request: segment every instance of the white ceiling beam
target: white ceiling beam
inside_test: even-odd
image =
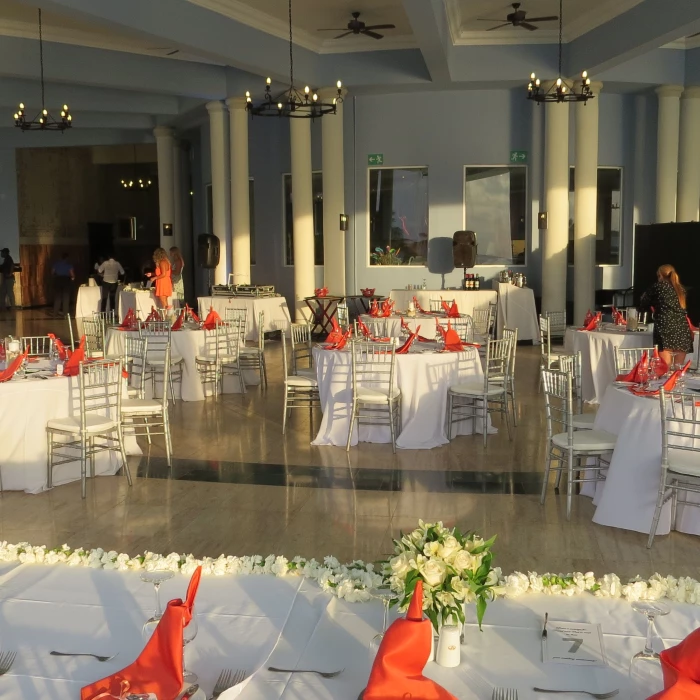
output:
[[[447,16],[443,0],[402,0],[403,8],[407,15],[432,80],[439,83],[448,83],[451,79],[449,55],[452,48]]]

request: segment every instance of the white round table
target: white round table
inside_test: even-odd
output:
[[[483,372],[477,349],[472,349],[473,361],[459,374],[456,353],[418,352],[396,356],[396,381],[402,395],[401,411],[402,428],[396,442],[397,447],[404,449],[428,449],[448,444],[445,424],[447,393],[449,386],[467,378],[483,379]],[[313,445],[346,446],[352,399],[351,355],[349,351],[333,351],[315,347],[313,351],[323,414],[321,425]],[[370,425],[363,423],[360,429],[359,440],[365,442],[391,443],[389,425]],[[472,433],[472,421],[463,421],[453,426],[453,435],[468,435]],[[482,420],[476,419],[476,432],[482,432]],[[350,444],[358,444],[357,426]],[[425,349],[426,345],[415,343],[414,348]],[[489,432],[498,432],[489,423]]]
[[[205,388],[201,382],[196,367],[195,357],[204,351],[205,345],[205,330],[182,329],[171,333],[171,354],[183,357],[183,371],[182,382],[174,382],[175,395],[185,401],[203,401],[205,397],[213,394],[213,386],[208,383]],[[124,338],[127,333],[137,334],[137,331],[124,331],[117,328],[109,328],[107,332],[106,347],[108,357],[121,357],[124,351]],[[240,393],[240,386],[237,376],[224,375],[224,393]],[[250,369],[243,372],[245,386],[259,385],[259,375]],[[150,393],[150,382],[146,382],[146,390]]]
[[[247,329],[246,340],[257,341],[258,337],[258,320],[260,312],[264,312],[264,332],[282,331],[289,338],[291,318],[285,297],[281,296],[274,297],[198,297],[199,316],[204,320],[211,307],[219,314],[221,318],[225,319],[226,309],[244,309],[248,310],[247,319]]]
[[[594,428],[607,431],[618,436],[618,441],[604,482],[584,484],[581,494],[593,496],[597,508],[592,521],[598,524],[646,533],[650,530],[656,503],[661,475],[661,419],[658,399],[635,396],[627,388],[610,385],[604,395],[597,413]],[[686,507],[678,505],[677,530],[690,534],[700,535],[700,508],[692,506]],[[668,534],[670,530],[670,502],[664,506],[657,531],[658,536]],[[700,502],[698,494],[688,494],[688,501]],[[661,541],[654,546],[664,546]]]

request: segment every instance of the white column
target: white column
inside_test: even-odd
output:
[[[542,262],[543,256],[542,244],[543,236],[539,228],[539,213],[545,209],[543,190],[544,131],[545,106],[537,106],[532,108],[532,128],[529,163],[529,174],[531,197],[531,235],[528,280],[529,286],[534,289],[536,295],[541,295]]]
[[[656,195],[656,222],[663,223],[676,221],[676,205],[678,174],[679,144],[680,96],[684,87],[676,85],[667,85],[657,88],[658,102],[657,166]]]
[[[228,275],[231,270],[231,258],[230,194],[229,181],[230,176],[229,161],[229,146],[227,116],[227,111],[222,102],[214,101],[206,104],[210,119],[211,172],[212,184],[212,206],[213,212],[212,233],[219,238],[220,250],[220,261],[215,271],[214,280],[215,284],[226,284],[228,280]]]
[[[553,311],[566,309],[567,250],[569,226],[569,206],[568,202],[569,168],[568,148],[569,130],[569,112],[568,103],[548,103],[546,107],[546,144],[545,177],[546,201],[548,219],[547,230],[544,231],[542,285],[542,311]]]
[[[160,126],[153,129],[156,140],[158,167],[158,181],[160,224],[160,246],[168,250],[173,244],[173,236],[164,236],[163,232],[165,224],[173,225],[175,212],[174,207],[174,167],[173,159],[174,137],[174,130],[169,127]]]
[[[635,123],[634,146],[634,170],[632,175],[633,179],[634,203],[634,216],[633,225],[651,223],[654,217],[652,213],[646,186],[647,185],[648,167],[645,156],[645,145],[647,138],[648,110],[648,96],[643,94],[635,97]]]
[[[597,173],[598,169],[599,99],[595,98],[587,103],[577,103],[575,109],[576,122],[575,145],[576,150],[575,169],[574,249],[574,323],[584,318],[589,309],[593,312],[595,305],[595,260],[597,217]],[[603,83],[592,83],[591,88],[595,94],[599,95]]]
[[[292,118],[290,123],[292,187],[293,227],[295,318],[299,321],[304,320],[307,308],[304,301],[305,297],[312,296],[315,288],[313,207],[312,182],[311,143],[310,119]]]
[[[183,244],[183,205],[182,153],[180,141],[176,139],[173,142],[173,188],[174,196],[173,219],[173,236],[170,245],[178,247],[184,257]]]
[[[693,86],[685,88],[681,102],[680,125],[680,140],[678,186],[677,222],[699,221],[700,199],[700,87]]]
[[[326,115],[322,118],[322,162],[323,184],[323,225],[324,247],[324,284],[332,295],[346,295],[345,268],[345,233],[340,230],[340,214],[345,214],[344,161],[343,116],[343,105],[340,101],[337,105],[337,113]],[[337,97],[337,89],[319,90],[319,96],[326,101],[331,101]]]
[[[235,284],[249,284],[251,280],[251,256],[249,192],[249,153],[248,124],[249,116],[246,110],[246,100],[242,98],[228,98],[226,102],[230,113],[230,148],[231,196],[232,261]]]

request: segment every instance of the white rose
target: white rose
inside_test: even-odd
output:
[[[400,578],[405,578],[408,573],[411,569],[411,557],[409,553],[403,552],[389,561],[391,575]]]
[[[507,598],[517,598],[524,594],[528,589],[530,585],[530,580],[525,574],[518,572],[510,575],[505,578],[504,589],[505,589],[504,594]]]
[[[456,607],[457,604],[455,598],[451,593],[444,591],[440,591],[434,596],[443,607]]]
[[[451,535],[448,535],[438,549],[438,556],[439,556],[447,561],[449,561],[452,556],[462,549],[459,543],[455,537]]]
[[[288,560],[282,556],[277,556],[272,566],[272,573],[277,576],[281,577],[287,575],[288,571]]]
[[[493,587],[497,585],[499,581],[501,573],[501,569],[492,569],[488,574],[485,583],[485,585]]]
[[[466,570],[473,571],[479,566],[475,566],[476,558],[467,551],[465,550],[459,550],[452,559],[451,565],[459,574]]]
[[[471,540],[468,540],[465,544],[465,549],[470,552],[484,544],[484,539],[475,535]]]
[[[458,600],[464,600],[469,591],[464,582],[460,577],[456,576],[451,578],[450,585],[453,590],[454,597]]]
[[[433,557],[437,556],[441,545],[436,540],[432,542],[428,542],[424,545],[423,550],[423,554],[427,557]]]
[[[426,583],[430,586],[436,587],[442,584],[445,578],[447,566],[444,561],[437,559],[429,559],[429,560],[422,562],[419,568],[419,571]]]
[[[620,598],[622,590],[622,585],[619,577],[614,574],[607,574],[598,581],[600,588],[595,593],[596,596],[610,598]]]

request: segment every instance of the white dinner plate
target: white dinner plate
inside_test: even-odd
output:
[[[634,386],[638,383],[634,382],[628,381],[623,381],[619,380],[621,381],[614,381],[615,385],[623,387],[628,386]]]

